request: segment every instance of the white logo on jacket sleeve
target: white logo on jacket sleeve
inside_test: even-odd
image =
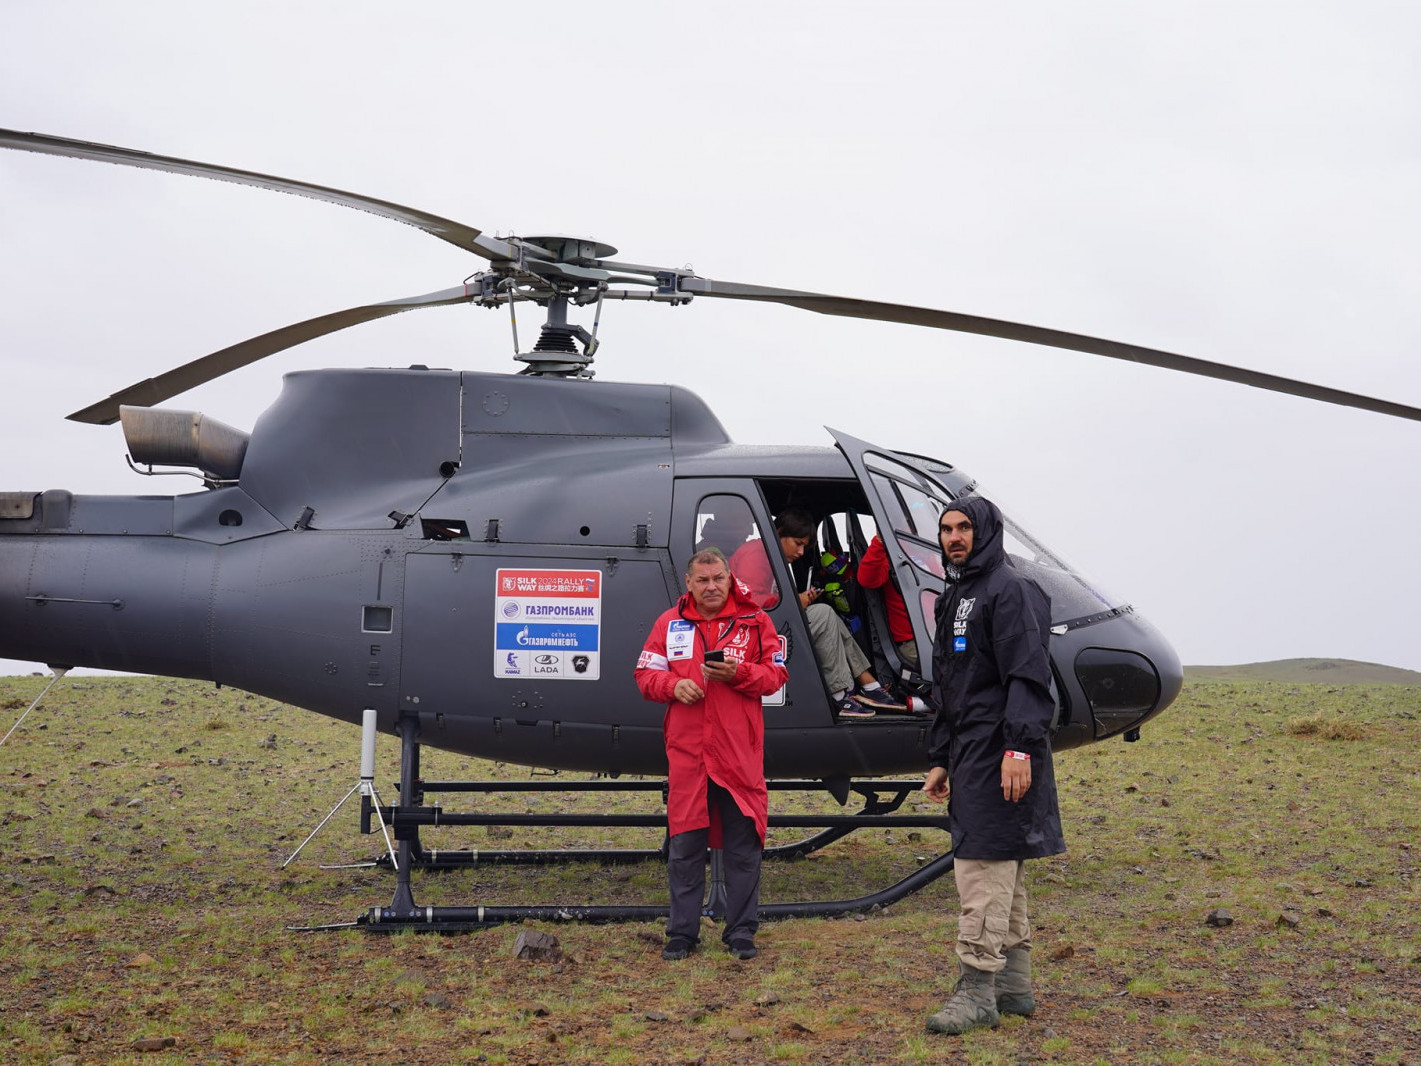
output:
[[[651,669],[664,671],[668,669],[668,662],[667,658],[649,650],[642,650],[638,661],[637,669]]]

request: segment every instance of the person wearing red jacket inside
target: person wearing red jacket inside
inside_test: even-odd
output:
[[[903,597],[891,577],[890,563],[881,535],[875,534],[858,565],[855,578],[861,587],[881,590],[890,634],[901,660],[915,671],[920,670],[920,661],[912,626]]]
[[[788,682],[783,653],[772,622],[750,597],[748,588],[733,578],[723,555],[715,548],[693,554],[685,576],[687,592],[655,622],[637,664],[635,680],[645,699],[667,703],[663,727],[668,763],[668,871],[670,912],[663,958],[674,961],[688,956],[698,944],[705,883],[706,846],[723,848],[726,895],[724,941],[732,955],[743,960],[755,957],[761,860],[767,825],[768,795],[764,774],[762,697],[776,692]]]

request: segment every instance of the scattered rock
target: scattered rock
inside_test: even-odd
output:
[[[453,1002],[448,996],[441,992],[431,992],[426,994],[423,1001],[426,1006],[434,1009],[445,1010],[450,1009],[454,1006]]]
[[[1234,919],[1227,909],[1223,908],[1219,908],[1210,912],[1206,919],[1206,924],[1215,927],[1225,927],[1233,924]]]
[[[1285,910],[1278,915],[1275,924],[1279,928],[1295,929],[1299,927],[1301,920],[1300,915],[1296,912],[1289,910]]]
[[[787,1031],[800,1034],[814,1035],[815,1031],[797,1022],[791,1021],[785,1027]]]
[[[141,952],[124,964],[126,968],[141,968],[155,964],[157,960],[149,954],[145,952]]]
[[[727,1039],[733,1042],[747,1042],[753,1039],[753,1035],[746,1026],[737,1025],[730,1028],[726,1035]]]
[[[277,748],[277,739],[275,733],[268,735],[263,741],[259,743],[258,747],[263,749],[274,750]]]
[[[492,839],[506,839],[513,836],[513,832],[512,828],[503,826],[488,826],[486,829],[486,835]]]
[[[653,1022],[664,1022],[669,1020],[667,1015],[663,1012],[658,1010],[651,1010],[646,1012],[643,1016],[645,1020]]]
[[[1329,918],[1334,916],[1334,912],[1326,907],[1318,907],[1315,913],[1318,917]]]
[[[524,929],[519,933],[514,946],[514,953],[517,958],[532,961],[558,962],[565,957],[556,937],[551,934]]]
[[[144,1052],[158,1052],[176,1046],[176,1038],[170,1037],[146,1037],[135,1040],[132,1046],[135,1051]]]
[[[544,1005],[536,1005],[530,1009],[531,1015],[535,1017],[546,1017],[550,1015],[550,1011]]]
[[[1067,944],[1054,949],[1049,956],[1050,960],[1057,962],[1072,958],[1075,954],[1075,949],[1073,945]]]
[[[104,894],[113,896],[117,894],[115,889],[109,885],[105,884],[95,884],[86,887],[82,893],[87,897],[91,897],[100,894]]]

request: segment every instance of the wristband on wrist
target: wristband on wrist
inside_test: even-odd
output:
[[[1011,759],[1023,761],[1030,761],[1030,754],[1012,750],[1007,750],[1005,753],[1005,757]]]

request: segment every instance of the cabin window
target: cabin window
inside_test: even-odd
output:
[[[764,537],[746,500],[737,495],[720,494],[703,497],[698,508],[694,552],[715,548],[725,556],[734,575],[750,587],[752,596],[762,607],[769,608],[778,603],[779,595]]]

